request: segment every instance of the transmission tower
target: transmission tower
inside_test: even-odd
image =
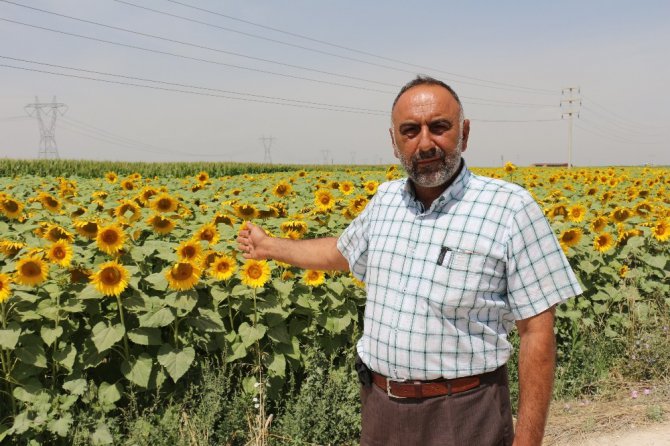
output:
[[[29,104],[24,107],[29,116],[36,116],[40,132],[40,141],[38,154],[38,158],[59,158],[58,150],[55,138],[56,120],[58,115],[64,115],[68,108],[65,104],[56,102],[56,98],[54,95],[52,103],[40,103],[38,98],[35,96],[35,103]]]
[[[272,162],[270,150],[273,142],[276,138],[272,137],[273,136],[268,137],[262,136],[264,137],[258,138],[262,141],[264,148],[264,161],[262,162],[272,164]]]
[[[562,98],[560,104],[562,111],[561,117],[562,119],[566,117],[569,119],[568,132],[568,158],[567,162],[568,168],[572,167],[573,135],[573,119],[576,114],[578,119],[581,105],[580,88],[578,87],[568,87],[561,90]]]
[[[321,150],[322,155],[323,159],[323,164],[332,164],[332,160],[330,156],[330,150],[324,149],[326,150]]]

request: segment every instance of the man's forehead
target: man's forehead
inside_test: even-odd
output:
[[[457,101],[449,91],[439,86],[433,85],[419,85],[408,90],[399,98],[392,111],[392,117],[394,120],[408,114],[429,112],[437,114],[444,114],[448,115],[460,113],[460,108]]]

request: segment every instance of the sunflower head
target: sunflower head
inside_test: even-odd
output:
[[[253,288],[261,287],[270,279],[270,267],[264,259],[260,261],[251,259],[245,262],[241,270],[241,277],[242,283]]]
[[[151,217],[147,219],[147,223],[151,226],[153,231],[157,233],[162,235],[170,233],[176,225],[174,221],[170,219],[159,214],[156,214]]]
[[[350,195],[354,190],[354,186],[353,182],[349,181],[344,181],[339,183],[339,187],[338,188],[341,193],[345,195]]]
[[[596,218],[591,222],[591,229],[596,233],[601,233],[607,226],[609,221],[607,217],[605,216],[600,216]]]
[[[50,262],[65,267],[70,265],[73,255],[73,251],[71,245],[63,240],[59,240],[51,245],[48,249],[46,255]]]
[[[111,224],[107,226],[99,228],[96,238],[96,242],[99,249],[104,252],[111,255],[115,255],[120,252],[123,247],[126,237],[125,233],[119,225],[115,224]]]
[[[208,271],[210,276],[218,280],[226,280],[232,276],[237,269],[237,263],[235,259],[229,256],[225,255],[221,255],[212,262],[210,266]]]
[[[561,245],[568,247],[572,247],[578,244],[581,239],[582,235],[582,230],[579,228],[571,228],[573,229],[566,230],[561,233],[559,237],[559,241]]]
[[[43,237],[52,242],[56,242],[60,240],[66,241],[70,243],[74,241],[74,236],[63,228],[55,224],[49,223]]]
[[[7,301],[11,295],[11,280],[9,275],[0,272],[0,303],[3,303]]]
[[[218,231],[216,227],[213,223],[207,223],[200,228],[196,233],[194,238],[203,241],[207,242],[211,245],[216,244],[219,240],[220,236]]]
[[[112,184],[117,182],[118,178],[118,176],[115,172],[111,171],[105,173],[105,179],[108,183]]]
[[[580,222],[583,220],[586,213],[586,208],[582,205],[578,204],[569,208],[567,212],[568,214],[568,219],[575,222]]]
[[[627,208],[622,207],[618,207],[613,211],[611,212],[610,216],[613,221],[617,223],[619,223],[623,222],[632,216],[633,214],[631,210]]]
[[[141,218],[141,212],[140,208],[134,201],[128,200],[124,200],[114,211],[114,215],[122,222],[135,222]]]
[[[97,235],[99,227],[98,222],[94,220],[74,220],[73,225],[78,234],[79,234],[83,237],[90,239],[95,239]]]
[[[178,207],[178,201],[168,193],[162,192],[164,193],[157,194],[153,199],[151,203],[151,207],[157,212],[162,213],[168,213],[176,211]]]
[[[205,171],[201,171],[201,172],[197,174],[196,178],[199,183],[203,184],[208,182],[210,178],[209,174]]]
[[[127,288],[129,281],[128,283],[129,274],[125,267],[115,261],[113,261],[102,264],[99,268],[90,278],[91,282],[100,293],[106,296],[120,296],[123,291]]]
[[[235,214],[240,218],[246,221],[254,219],[259,217],[259,212],[256,207],[250,204],[241,204],[234,206]]]
[[[323,271],[315,270],[306,270],[303,276],[303,281],[306,285],[314,287],[323,284],[325,280],[325,275]]]
[[[517,166],[512,163],[508,161],[508,163],[507,161],[503,167],[503,170],[507,173],[513,173],[517,168]]]
[[[12,198],[7,197],[0,200],[0,211],[8,218],[13,219],[17,219],[21,216],[24,206],[24,204],[19,201]]]
[[[599,252],[603,253],[611,249],[614,245],[614,239],[612,235],[606,232],[598,234],[594,239],[594,249]]]
[[[670,220],[661,220],[654,224],[652,229],[652,233],[653,237],[659,241],[664,242],[670,239]]]
[[[273,187],[273,194],[279,198],[283,198],[287,196],[292,192],[292,188],[291,184],[285,181],[282,181]]]
[[[62,207],[62,203],[58,199],[47,193],[39,193],[38,200],[42,204],[43,208],[52,212],[56,213],[60,211]]]
[[[319,211],[324,212],[330,211],[333,207],[335,203],[334,197],[331,192],[327,189],[318,189],[315,193],[315,197],[314,202],[316,206]]]
[[[16,264],[15,281],[20,284],[31,286],[34,286],[40,284],[46,280],[48,275],[48,264],[40,257],[36,255],[31,255],[20,259]]]
[[[22,242],[7,240],[2,240],[0,243],[0,252],[6,256],[11,257],[15,255],[22,249],[27,245]]]
[[[370,180],[363,183],[363,187],[366,192],[368,196],[374,195],[376,192],[379,185],[378,181]]]
[[[202,247],[199,240],[192,239],[186,240],[180,243],[176,250],[177,252],[178,258],[182,261],[196,262],[199,261],[202,255]]]
[[[186,261],[180,261],[172,266],[166,273],[166,277],[170,288],[179,291],[187,290],[193,288],[198,282],[200,278],[201,270],[193,263]]]

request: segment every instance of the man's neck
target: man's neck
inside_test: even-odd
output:
[[[461,172],[464,167],[464,162],[462,159],[459,167],[456,171],[446,182],[438,186],[432,187],[426,187],[420,186],[410,179],[410,181],[414,189],[416,197],[423,205],[425,210],[429,209],[435,199],[437,198],[451,185]]]

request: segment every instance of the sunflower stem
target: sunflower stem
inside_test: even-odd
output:
[[[58,347],[58,337],[55,338],[53,345],[53,351],[51,360],[52,368],[52,390],[56,390],[56,385],[58,369],[58,365],[55,359]],[[59,325],[60,307],[60,294],[56,294],[56,316],[54,329],[57,330]]]
[[[116,297],[117,300],[119,313],[121,322],[124,329],[124,337],[123,335],[124,344],[125,360],[130,361],[129,347],[127,331],[125,321],[122,302],[119,294]]]
[[[179,321],[178,312],[175,312],[175,317],[174,326],[173,330],[174,336],[175,349],[179,349],[179,344],[178,331]]]

